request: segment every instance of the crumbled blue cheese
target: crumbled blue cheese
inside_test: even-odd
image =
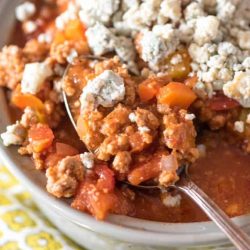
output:
[[[157,64],[166,57],[168,53],[167,51],[167,47],[165,43],[163,38],[159,37],[152,32],[151,31],[147,31],[143,33],[143,36],[141,40],[142,54],[142,59],[147,62],[152,66]]]
[[[146,126],[139,126],[138,129],[139,132],[142,133],[146,133],[150,132],[150,129]]]
[[[135,123],[137,118],[135,113],[130,113],[129,116],[129,120],[133,123]]]
[[[88,152],[84,152],[83,154],[80,154],[80,158],[82,162],[82,163],[84,166],[85,167],[88,169],[92,169],[94,166],[94,155],[92,153]]]
[[[25,21],[34,15],[36,11],[36,7],[34,3],[29,2],[25,2],[20,5],[16,7],[15,12],[17,20],[21,22]]]
[[[227,83],[223,86],[223,90],[225,95],[236,100],[244,107],[249,108],[250,106],[250,71],[245,72],[239,71],[240,72],[236,72],[233,80]]]
[[[242,121],[236,121],[234,124],[234,130],[240,133],[243,133],[244,131],[244,122]]]
[[[128,38],[124,36],[116,36],[110,29],[106,28],[103,24],[99,23],[97,23],[92,27],[88,28],[86,34],[90,48],[91,48],[94,54],[98,56],[106,54],[106,53],[115,51],[117,55],[118,55],[122,62],[126,63],[127,66],[130,71],[136,74],[138,74],[138,69],[136,63],[135,64],[136,52],[131,38]]]
[[[217,44],[205,43],[203,46],[193,43],[189,46],[189,53],[193,61],[191,64],[193,70],[197,75],[200,81],[208,84],[208,83],[212,84],[213,90],[222,90],[223,86],[234,79],[234,74],[240,71],[247,71],[247,63],[242,63],[246,57],[244,53],[232,43],[224,41]]]
[[[197,117],[193,114],[186,114],[185,116],[185,120],[190,120],[191,121],[195,119]]]
[[[92,109],[96,108],[100,105],[104,107],[112,107],[116,104],[124,99],[125,95],[125,84],[123,79],[119,75],[114,72],[110,70],[106,70],[94,79],[88,82],[86,86],[83,90],[82,94],[80,98],[81,106],[82,111],[86,108],[92,108]]]
[[[170,62],[173,66],[174,65],[181,63],[183,60],[182,56],[180,54],[176,54],[176,55],[172,57]]]
[[[144,31],[143,34],[141,41],[140,40],[142,51],[142,55],[141,55],[143,60],[149,63],[149,66],[153,69],[157,68],[159,63],[169,55],[174,52],[179,44],[179,41],[176,32],[170,24],[166,24],[168,25],[155,25],[152,31]]]
[[[58,29],[62,30],[64,29],[66,24],[71,20],[77,19],[78,17],[78,9],[73,3],[69,3],[67,10],[57,17],[55,21],[55,24]]]
[[[137,70],[135,66],[133,45],[130,41],[139,33],[143,34],[140,42],[141,48],[141,56],[144,61],[148,63],[150,70],[155,71],[162,71],[166,69],[163,65],[164,59],[177,50],[180,42],[188,47],[192,60],[191,66],[193,70],[192,75],[197,75],[200,82],[208,96],[212,96],[214,91],[222,90],[223,85],[233,80],[235,73],[240,71],[245,72],[249,70],[248,63],[245,59],[250,56],[250,29],[249,0],[199,0],[195,1],[185,0],[146,0],[142,1],[136,0],[108,0],[103,2],[102,0],[93,1],[83,0],[77,0],[80,7],[80,15],[82,20],[89,28],[89,35],[88,40],[92,50],[95,55],[102,55],[109,52],[116,52],[129,69],[135,73]],[[173,60],[173,64],[179,60]]]
[[[78,52],[74,49],[73,49],[69,52],[71,53],[67,56],[66,60],[67,58],[67,62],[71,64],[72,62],[73,64],[74,59],[78,57]]]
[[[37,38],[39,43],[51,43],[52,41],[52,35],[48,33],[42,33],[37,37],[39,38]]]
[[[174,22],[175,22],[179,21],[182,15],[181,5],[181,1],[179,0],[163,0],[161,3],[160,7],[160,11],[158,19],[159,19],[160,16],[160,20],[162,23],[162,18],[165,22],[170,19],[171,20]]]
[[[181,195],[177,194],[178,195],[172,196],[172,195],[168,193],[164,193],[163,196],[162,200],[163,204],[167,207],[176,207],[180,206],[181,200]]]
[[[160,0],[149,0],[145,1],[142,1],[139,5],[135,3],[132,4],[134,5],[129,6],[129,8],[124,14],[122,18],[123,20],[123,26],[127,26],[130,30],[135,30],[139,31],[142,29],[152,26],[153,23],[155,23],[159,14],[161,2],[163,2]]]
[[[16,145],[20,145],[24,142],[26,135],[26,129],[18,122],[15,123],[15,124],[7,126],[6,131],[6,132],[1,134],[1,137],[5,146]]]
[[[118,10],[120,2],[120,0],[104,0],[106,1],[100,0],[91,1],[89,0],[79,0],[77,1],[82,10],[80,15],[83,22],[87,24],[93,25],[96,22],[100,22],[104,24],[109,24],[114,13]]]
[[[53,72],[51,68],[47,63],[43,62],[41,63],[32,63],[26,64],[24,69],[23,76],[21,83],[21,91],[24,93],[28,93],[35,94],[39,92],[42,87],[42,86],[46,79],[53,75]]]
[[[36,23],[33,21],[26,21],[23,25],[23,29],[26,34],[29,34],[35,32],[38,27]]]
[[[98,56],[102,55],[108,52],[114,51],[115,45],[115,37],[113,33],[101,23],[96,23],[95,26],[88,28],[86,32],[86,35],[88,42],[89,45],[94,54]]]
[[[217,1],[217,9],[216,7],[217,13],[217,17],[225,22],[226,22],[233,18],[234,12],[235,14],[236,7],[231,1],[225,0],[221,0]]]
[[[186,21],[188,20],[192,20],[199,17],[205,16],[205,13],[202,7],[202,5],[197,2],[192,2],[185,8],[184,12],[184,16]]]
[[[222,56],[224,56],[235,55],[237,52],[237,48],[230,42],[222,42],[218,44],[218,54]]]
[[[124,36],[120,36],[115,39],[115,51],[118,56],[121,60],[122,62],[126,63],[127,66],[129,70],[135,74],[138,74],[138,68],[136,63],[135,62],[136,56],[136,52],[133,43],[132,39],[128,38]]]
[[[216,39],[218,35],[219,31],[219,27],[220,23],[217,17],[211,15],[209,16],[203,17],[199,17],[196,22],[196,24],[194,36],[194,41],[198,44],[202,45],[203,44],[208,43]]]

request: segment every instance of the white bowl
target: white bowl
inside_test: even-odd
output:
[[[92,250],[137,250],[184,249],[209,249],[230,249],[230,245],[225,237],[212,222],[190,223],[166,223],[154,222],[122,216],[111,216],[105,221],[97,221],[90,215],[76,211],[70,207],[66,200],[60,200],[53,197],[48,194],[45,189],[45,179],[43,173],[35,170],[33,164],[29,158],[18,155],[16,147],[5,148],[0,142],[0,155],[4,163],[21,182],[28,188],[37,204],[52,222],[64,233],[80,245]],[[0,0],[0,26],[1,34],[5,34],[5,37],[0,36],[0,46],[2,47],[7,39],[14,21],[14,9],[19,0]],[[3,90],[0,90],[0,133],[5,130],[6,125],[10,123],[8,113],[8,109],[4,95]],[[250,232],[250,216],[241,216],[233,219],[237,224],[243,227]]]

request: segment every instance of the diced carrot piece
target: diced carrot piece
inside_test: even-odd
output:
[[[141,101],[146,102],[154,98],[157,94],[162,86],[166,85],[170,80],[170,78],[168,77],[158,77],[160,78],[154,77],[156,78],[150,78],[146,80],[139,84],[138,89],[138,93],[141,100]]]
[[[55,33],[53,41],[54,44],[62,44],[66,39],[65,35],[62,31],[58,31],[58,29]]]
[[[76,19],[72,20],[70,20],[66,25],[64,32],[65,32],[65,36],[67,40],[84,40],[86,39],[84,33],[85,35],[85,28],[81,22],[80,20]]]
[[[160,176],[159,175],[161,171],[161,159],[162,155],[156,155],[148,161],[143,163],[138,166],[135,167],[128,175],[128,180],[131,184],[136,185],[137,185],[143,182],[154,178],[158,176]]]
[[[76,19],[72,20],[70,20],[65,26],[65,27],[64,31],[57,30],[55,33],[53,41],[54,44],[60,44],[66,41],[84,41],[86,40],[85,31],[86,30],[84,26],[81,22],[80,20]]]
[[[42,101],[37,97],[31,94],[27,94],[17,93],[12,96],[11,102],[17,107],[21,109],[25,109],[26,107],[30,107],[38,111],[43,111],[44,109],[44,105]]]
[[[159,86],[155,86],[144,84],[143,83],[138,86],[138,93],[140,97],[141,101],[145,102],[150,100],[154,98],[158,92],[160,88]]]
[[[31,144],[34,151],[34,152],[39,153],[47,149],[51,146],[54,139],[54,135],[52,130],[51,130],[47,124],[36,124],[38,125],[34,125],[29,129],[28,134],[29,141]]]
[[[194,101],[197,97],[196,95],[190,88],[183,84],[178,82],[172,82],[168,84],[168,85],[161,88],[157,97],[159,103],[168,105],[172,107],[176,106],[182,108],[187,109]]]
[[[95,171],[99,178],[97,182],[97,187],[100,191],[101,190],[106,193],[109,192],[113,191],[115,187],[115,182],[114,173],[108,166],[104,165],[100,165],[95,167]]]

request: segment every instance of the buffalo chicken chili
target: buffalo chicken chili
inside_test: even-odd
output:
[[[25,1],[15,9],[17,24],[11,45],[3,47],[0,53],[0,86],[5,87],[11,111],[15,116],[15,121],[1,136],[4,146],[19,145],[18,152],[31,157],[37,170],[43,171],[47,179],[46,191],[58,198],[72,198],[71,207],[92,214],[96,219],[103,220],[109,213],[126,215],[158,221],[178,222],[201,221],[207,219],[191,201],[176,192],[145,191],[136,190],[123,182],[129,182],[134,185],[151,182],[167,187],[178,181],[177,169],[183,164],[191,164],[190,173],[195,182],[231,216],[250,213],[250,197],[247,193],[250,187],[250,10],[248,0],[198,1],[182,0],[108,0],[104,1],[74,0]],[[64,109],[62,90],[66,93],[76,126],[74,130]]]

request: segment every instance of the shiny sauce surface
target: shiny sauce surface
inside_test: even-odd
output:
[[[209,140],[207,147],[207,152],[206,156],[200,159],[190,167],[190,175],[193,181],[201,188],[231,217],[250,213],[250,155],[245,154],[241,149],[222,140],[222,142],[216,133]],[[153,195],[148,195],[144,193],[140,193],[137,197],[136,202],[136,217],[153,220],[167,222],[192,222],[209,220],[204,213],[189,199],[183,194],[181,194],[182,198],[180,207],[174,208],[169,208],[163,205],[157,194]]]

